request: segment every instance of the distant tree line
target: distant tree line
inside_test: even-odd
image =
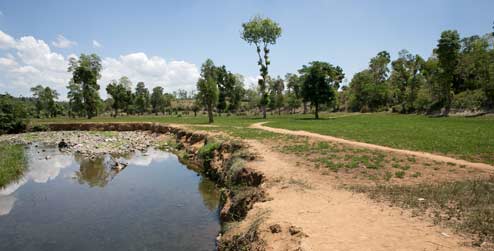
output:
[[[101,59],[95,54],[82,54],[77,58],[70,58],[68,70],[72,75],[67,87],[67,101],[59,101],[59,92],[39,84],[31,88],[32,98],[16,98],[6,94],[0,96],[0,133],[17,130],[23,127],[27,118],[46,118],[62,116],[91,118],[105,113],[113,116],[150,114],[175,115],[203,112],[208,115],[209,121],[213,122],[215,112],[219,117],[223,114],[256,115],[260,113],[264,119],[268,110],[271,114],[313,112],[316,119],[321,111],[375,112],[380,111],[390,111],[398,113],[413,113],[447,115],[451,112],[475,111],[492,111],[494,107],[494,33],[461,38],[456,30],[443,31],[432,54],[427,60],[406,50],[400,51],[398,57],[393,60],[387,51],[382,51],[370,60],[367,68],[355,74],[348,85],[342,85],[345,75],[342,68],[323,61],[314,61],[302,66],[296,73],[287,73],[284,78],[270,76],[268,70],[270,63],[270,45],[274,45],[282,32],[280,25],[269,18],[256,16],[242,25],[242,39],[256,47],[260,76],[256,85],[245,88],[243,76],[228,71],[225,65],[216,66],[210,58],[202,64],[196,92],[182,89],[168,93],[159,85],[150,91],[143,82],[138,82],[135,88],[129,78],[123,76],[118,80],[111,80],[105,89],[109,97],[104,100],[100,98]]]

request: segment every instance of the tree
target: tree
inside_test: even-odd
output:
[[[233,88],[232,86],[231,91],[229,94],[230,98],[230,102],[228,106],[228,110],[231,112],[236,111],[240,108],[241,101],[245,94],[244,83],[243,78],[242,76],[238,74],[234,75],[232,74],[233,79],[234,77],[233,84]]]
[[[315,118],[319,120],[319,106],[322,104],[329,104],[335,101],[336,97],[336,92],[338,89],[340,84],[344,78],[343,70],[338,66],[335,67],[329,63],[317,61],[309,62],[309,66],[304,66],[299,71],[303,78],[302,95],[305,101],[311,102],[311,105],[315,107]]]
[[[43,87],[42,85],[38,85],[31,88],[31,92],[32,92],[35,99],[35,105],[37,117],[41,117],[41,113],[43,112],[44,116],[49,117],[56,117],[59,112],[54,99],[58,99],[58,91],[54,90],[49,87]]]
[[[287,97],[288,105],[293,113],[295,109],[299,108],[302,102],[302,92],[301,94],[302,87],[302,83],[301,79],[298,75],[290,73],[289,73],[285,75],[285,81],[287,84],[288,93]],[[307,111],[307,102],[303,102],[304,107],[303,112],[305,115]]]
[[[456,76],[456,70],[458,65],[460,46],[460,40],[458,32],[453,30],[449,30],[442,32],[441,37],[438,42],[436,50],[437,55],[440,69],[442,70],[440,76],[441,98],[443,105],[445,109],[443,115],[447,115],[449,113],[451,105],[452,93],[451,94],[453,87],[458,87],[458,82]]]
[[[75,116],[81,117],[85,116],[85,112],[83,102],[83,97],[81,87],[80,85],[75,83],[71,80],[68,86],[67,85],[68,90],[68,94],[67,94],[69,101],[69,117],[77,117]]]
[[[278,115],[281,115],[281,109],[283,106],[284,98],[283,94],[284,88],[284,83],[282,79],[278,76],[277,79],[271,80],[269,82],[269,105],[271,109],[278,109]]]
[[[377,84],[384,84],[387,78],[389,71],[388,65],[390,62],[390,54],[386,51],[380,51],[376,56],[371,59],[369,65],[369,69],[372,74],[374,82]]]
[[[98,106],[100,99],[98,91],[100,87],[96,81],[101,77],[100,73],[102,69],[101,60],[96,54],[87,55],[82,53],[78,59],[74,58],[70,58],[68,72],[71,72],[72,74],[71,84],[79,85],[82,93],[82,104],[84,108],[86,116],[89,119],[97,115],[98,111]]]
[[[18,133],[23,132],[26,128],[28,124],[28,113],[26,109],[26,105],[21,101],[18,100],[7,94],[0,94],[0,135],[6,133]]]
[[[417,93],[423,79],[421,75],[421,71],[424,61],[419,55],[413,55],[405,50],[399,51],[399,58],[392,62],[392,72],[389,81],[392,91],[392,96],[393,104],[397,104],[401,106],[400,111],[406,113],[410,112],[415,110],[414,104],[417,97]]]
[[[203,64],[201,68],[201,76],[197,83],[197,90],[198,92],[197,97],[203,105],[207,108],[208,114],[208,122],[213,124],[213,107],[217,104],[218,100],[219,93],[217,84],[216,79],[215,67],[213,62],[211,59],[207,59]]]
[[[243,30],[242,35],[242,39],[248,43],[256,46],[258,57],[258,64],[260,68],[261,79],[258,81],[261,98],[261,107],[264,120],[266,117],[266,107],[268,100],[266,89],[266,85],[268,77],[268,66],[270,65],[269,54],[270,51],[268,47],[270,44],[274,45],[277,39],[281,36],[282,30],[278,23],[275,22],[269,18],[263,18],[259,16],[254,16],[250,21],[242,24]]]
[[[127,105],[128,100],[129,100],[128,96],[128,92],[127,88],[125,84],[121,82],[120,83],[115,80],[112,80],[108,86],[106,88],[107,93],[112,97],[113,101],[112,105],[111,105],[114,111],[114,116],[115,118],[118,114],[118,110],[120,109],[124,109]]]
[[[135,98],[136,111],[141,115],[147,112],[148,108],[150,104],[149,90],[146,88],[144,82],[139,82],[136,87]]]
[[[152,108],[152,112],[158,115],[158,112],[162,112],[164,115],[165,111],[165,98],[163,94],[163,88],[159,86],[153,88],[150,101],[151,103]]]

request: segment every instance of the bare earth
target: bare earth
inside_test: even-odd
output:
[[[391,152],[419,157],[442,162],[447,162],[454,163],[458,165],[464,165],[470,167],[489,171],[494,170],[494,166],[488,164],[482,163],[476,163],[450,157],[429,153],[409,150],[399,149],[378,145],[349,140],[335,137],[331,136],[318,134],[305,131],[295,131],[284,129],[268,127],[263,125],[268,122],[260,122],[260,123],[251,124],[250,128],[254,128],[268,131],[277,133],[284,134],[309,137],[332,142],[347,144],[353,146],[365,148],[370,149],[379,150],[387,152]]]
[[[248,143],[251,149],[262,156],[260,160],[248,163],[249,167],[264,173],[266,177],[266,181],[263,185],[271,200],[263,203],[256,203],[248,215],[246,220],[251,221],[264,212],[268,212],[260,228],[262,238],[267,240],[267,250],[292,250],[300,245],[303,250],[441,250],[475,250],[463,245],[467,239],[452,232],[434,225],[426,219],[413,218],[410,214],[403,210],[374,202],[362,195],[335,188],[335,183],[332,179],[313,170],[296,165],[296,157],[291,157],[272,151],[270,146],[251,139]],[[303,232],[306,236],[294,241],[287,233],[288,226],[301,227]],[[281,233],[271,233],[268,227],[274,224],[280,224],[283,229]],[[308,136],[301,132],[294,132],[298,135]],[[282,132],[287,130],[273,129],[273,131]],[[262,127],[259,123],[256,128]]]

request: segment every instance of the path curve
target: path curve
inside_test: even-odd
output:
[[[269,127],[263,125],[269,122],[260,122],[248,126],[251,128],[259,129],[276,133],[283,134],[308,137],[320,139],[325,141],[329,141],[339,143],[365,148],[384,151],[398,153],[407,155],[411,155],[437,161],[454,163],[458,165],[463,165],[483,170],[494,171],[494,166],[484,163],[472,162],[460,159],[453,158],[451,157],[424,152],[409,150],[393,148],[380,145],[373,144],[361,142],[315,133],[305,131],[301,130],[296,131],[278,128]]]

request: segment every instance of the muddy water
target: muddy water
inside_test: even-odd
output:
[[[219,230],[219,221],[217,215],[218,193],[213,183],[181,164],[174,155],[166,152],[154,150],[123,157],[118,157],[120,161],[128,163],[127,167],[119,172],[112,170],[110,156],[90,160],[59,152],[55,147],[41,146],[30,146],[27,150],[29,169],[21,180],[15,182],[0,190],[0,250],[190,250],[215,250],[215,238]]]

